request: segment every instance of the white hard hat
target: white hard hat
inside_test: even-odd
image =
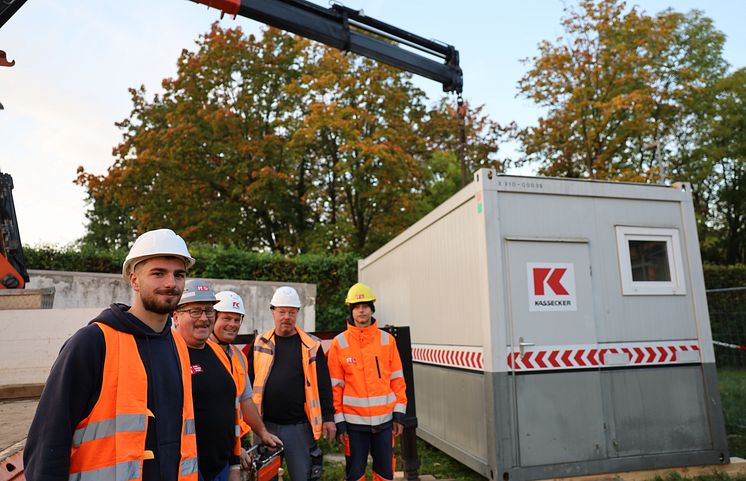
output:
[[[174,256],[183,258],[187,269],[194,265],[195,261],[189,253],[185,241],[178,235],[169,229],[159,229],[146,232],[139,236],[135,241],[123,263],[122,273],[125,278],[128,278],[130,272],[134,270],[135,265],[150,258],[165,256]]]
[[[301,304],[299,296],[297,292],[294,288],[287,286],[282,286],[275,291],[270,303],[272,307],[291,307],[300,308]]]
[[[183,291],[182,296],[177,305],[180,306],[186,304],[200,302],[211,302],[214,304],[218,302],[213,290],[204,280],[198,279],[190,279],[185,283],[185,287]]]
[[[220,291],[215,296],[219,302],[214,307],[215,311],[224,312],[237,313],[241,315],[245,315],[244,303],[241,297],[236,293],[232,291]]]

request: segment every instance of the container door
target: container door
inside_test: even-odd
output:
[[[589,247],[587,242],[555,242],[515,240],[506,242],[510,308],[509,359],[514,379],[520,466],[525,467],[560,463],[579,462],[605,458],[607,451],[600,374],[598,367],[596,324],[594,314]]]

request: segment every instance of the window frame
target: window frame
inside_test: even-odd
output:
[[[666,228],[634,227],[627,226],[615,226],[622,292],[624,296],[640,295],[686,295],[686,288],[684,276],[684,267],[679,233],[678,229]],[[632,241],[642,241],[665,242],[671,281],[633,281],[629,242]]]

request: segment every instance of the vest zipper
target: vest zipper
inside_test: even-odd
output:
[[[381,379],[381,373],[378,358],[378,356],[375,356],[376,367],[377,369],[379,379]]]

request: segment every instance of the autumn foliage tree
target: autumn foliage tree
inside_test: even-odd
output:
[[[196,51],[184,50],[178,60],[176,77],[163,81],[163,94],[149,97],[144,87],[131,90],[133,106],[130,116],[119,124],[124,140],[114,149],[115,161],[105,175],[93,175],[80,168],[77,182],[87,189],[91,204],[87,240],[95,244],[126,245],[137,232],[169,225],[188,240],[284,253],[317,252],[371,252],[432,208],[432,196],[446,197],[456,191],[447,174],[454,160],[443,153],[452,147],[454,114],[447,101],[427,109],[424,93],[412,84],[410,75],[375,62],[320,46],[270,28],[259,38],[244,35],[240,29],[221,29],[216,23],[209,32],[198,39]],[[502,166],[496,157],[501,130],[477,109],[467,109],[470,167],[485,165]]]
[[[525,161],[537,163],[542,174],[573,177],[638,181],[658,181],[667,176],[668,166],[689,147],[684,139],[698,108],[698,92],[711,86],[724,74],[727,65],[722,58],[724,35],[713,27],[712,22],[696,10],[685,14],[669,10],[656,15],[649,15],[618,0],[581,0],[577,10],[570,9],[561,23],[566,35],[553,42],[540,42],[538,56],[526,61],[531,67],[519,83],[519,93],[545,109],[537,125],[523,129],[520,135]]]

